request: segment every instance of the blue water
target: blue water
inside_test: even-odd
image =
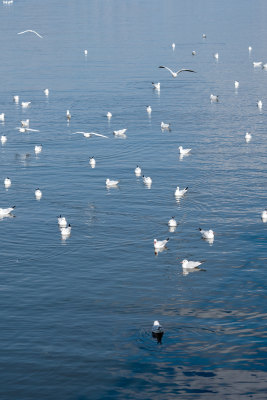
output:
[[[0,123],[0,135],[7,135],[7,142],[0,146],[0,207],[16,206],[13,217],[0,220],[1,244],[0,292],[1,306],[1,374],[0,397],[6,400],[177,399],[265,399],[267,390],[266,277],[266,252],[267,224],[261,220],[261,212],[266,206],[267,169],[266,150],[267,71],[252,66],[253,61],[266,61],[266,1],[160,0],[139,1],[107,0],[54,1],[14,0],[14,4],[0,6],[1,89],[0,94],[0,113],[5,112],[5,122]],[[180,261],[184,259],[204,261],[205,272],[183,274]],[[72,228],[71,237],[62,240],[57,223],[58,214],[65,215]],[[157,318],[166,330],[161,344],[151,337],[151,327]],[[183,73],[174,80],[167,71],[156,67],[163,64],[173,68],[192,68],[198,73]],[[154,182],[149,190],[134,173],[137,163]],[[155,256],[152,239],[170,238],[167,249]],[[210,244],[200,238],[199,227],[216,231],[214,243]],[[15,128],[28,117],[35,132],[21,133]],[[189,188],[187,195],[177,202],[173,194],[177,185]],[[104,134],[109,138],[84,138],[75,131],[92,131]],[[31,101],[31,107],[24,109],[13,102],[13,95],[20,95],[20,101]],[[179,159],[178,145],[192,148],[190,156]],[[175,232],[169,232],[167,221],[174,215],[179,223]],[[120,179],[119,187],[106,189],[105,178]],[[127,128],[126,139],[114,138],[112,131]],[[31,34],[16,35],[25,29],[36,29],[44,39]],[[160,131],[160,121],[171,122],[171,131]],[[44,192],[41,201],[35,200],[34,191],[38,187]],[[43,144],[43,152],[36,156],[33,149],[36,144]],[[151,81],[161,82],[160,94],[152,88]],[[219,95],[219,103],[210,103],[210,93]],[[7,191],[3,182],[7,175],[13,182]],[[94,155],[97,168],[90,168],[89,159]],[[253,139],[247,144],[243,136],[249,131]],[[262,112],[255,104],[260,99],[264,102]],[[73,114],[70,123],[66,119],[67,108]],[[152,106],[151,118],[146,113],[146,105]],[[108,110],[114,115],[109,122],[105,116]],[[239,90],[234,89],[234,80],[240,80]],[[220,53],[218,62],[212,57],[215,52]],[[43,92],[46,87],[51,91],[47,98]]]

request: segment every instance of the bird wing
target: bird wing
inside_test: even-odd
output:
[[[159,68],[164,68],[167,69],[172,75],[174,73],[171,69],[165,66],[159,66]]]
[[[39,130],[28,128],[27,129],[26,127],[27,131],[37,132],[41,132]]]
[[[90,132],[91,135],[93,135],[101,137],[108,138],[108,137],[102,134],[94,133],[95,132]]]
[[[189,69],[181,69],[176,72],[178,74],[182,72],[186,72],[184,71],[188,72],[192,72],[195,73],[197,72]]]
[[[74,134],[89,134],[89,132],[77,131],[77,132],[72,133]]]
[[[43,38],[40,34],[33,30],[27,30],[17,33],[19,35],[29,32],[36,34],[38,37]]]

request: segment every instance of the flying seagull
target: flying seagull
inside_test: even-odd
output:
[[[100,134],[92,132],[85,132],[80,131],[73,133],[76,134],[82,134],[84,137],[89,138],[92,136],[97,136],[105,138],[109,138],[107,136]]]
[[[169,68],[165,66],[159,66],[159,68],[164,68],[168,70],[171,74],[173,78],[176,78],[177,77],[179,73],[187,71],[185,72],[193,72],[193,73],[197,72],[189,69],[181,69],[176,72],[173,71]]]
[[[36,34],[39,38],[43,38],[40,34],[33,30],[27,30],[17,33],[19,35],[29,32]]]

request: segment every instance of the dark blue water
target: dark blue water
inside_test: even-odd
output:
[[[266,145],[267,71],[252,66],[253,61],[267,62],[266,53],[267,28],[266,19],[267,5],[265,1],[131,1],[40,1],[26,0],[0,6],[1,87],[0,96],[0,113],[5,112],[5,122],[0,122],[0,134],[7,136],[7,142],[0,146],[0,208],[17,205],[12,217],[0,220],[1,244],[0,292],[1,306],[1,374],[0,397],[5,400],[68,399],[86,400],[97,399],[265,399],[267,390],[266,277],[266,254],[267,224],[261,220],[261,212],[266,206],[267,176]],[[180,262],[184,259],[205,261],[203,267],[207,271],[183,274]],[[57,223],[58,214],[65,215],[72,227],[71,237],[62,239]],[[151,337],[151,326],[157,318],[165,328],[162,345]],[[182,73],[174,80],[166,70],[157,68],[162,64],[171,67],[194,69],[197,73]],[[154,182],[149,190],[134,173],[137,163]],[[152,239],[170,238],[167,250],[155,255]],[[213,245],[201,239],[198,227],[216,231]],[[177,185],[189,188],[187,195],[177,202],[173,194]],[[19,132],[20,121],[29,118],[31,127],[41,132]],[[86,139],[75,131],[91,131],[107,135],[108,139],[97,137]],[[179,145],[192,148],[190,155],[180,160],[178,149]],[[30,107],[25,109],[13,102],[13,95],[20,95],[20,101],[31,101]],[[169,232],[167,221],[174,215],[179,223],[175,232]],[[119,187],[106,189],[105,178],[120,179]],[[114,138],[112,131],[127,128],[126,139]],[[16,35],[27,29],[38,30],[43,40],[32,34]],[[171,131],[160,131],[160,121],[171,122]],[[38,186],[44,195],[38,202],[33,193]],[[219,95],[220,103],[210,103],[210,93]],[[151,81],[161,82],[161,92],[153,90]],[[13,181],[8,191],[2,183],[7,176]],[[35,156],[34,145],[43,144],[43,151]],[[94,155],[97,167],[90,168],[89,159]],[[261,112],[255,104],[260,98],[264,104]],[[66,119],[67,108],[73,114],[70,123]],[[247,131],[253,135],[248,144],[244,137]],[[146,113],[146,105],[152,106],[151,118]],[[240,81],[239,90],[234,89],[234,80]],[[113,115],[109,122],[105,115],[109,110]],[[51,91],[48,97],[42,92],[46,87]],[[212,57],[217,51],[219,56],[218,62]]]

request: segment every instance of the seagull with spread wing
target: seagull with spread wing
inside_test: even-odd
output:
[[[171,74],[173,78],[176,78],[178,75],[179,74],[182,72],[191,72],[195,73],[197,72],[190,69],[181,69],[176,72],[173,71],[169,68],[165,66],[159,66],[159,68],[163,68],[168,70]]]
[[[34,33],[36,35],[40,38],[43,38],[43,36],[42,36],[37,32],[33,30],[27,30],[17,33],[19,35],[30,32],[30,33]]]
[[[85,138],[89,138],[93,136],[97,136],[105,138],[109,138],[107,136],[100,134],[92,132],[85,132],[79,131],[72,134],[82,134]]]

